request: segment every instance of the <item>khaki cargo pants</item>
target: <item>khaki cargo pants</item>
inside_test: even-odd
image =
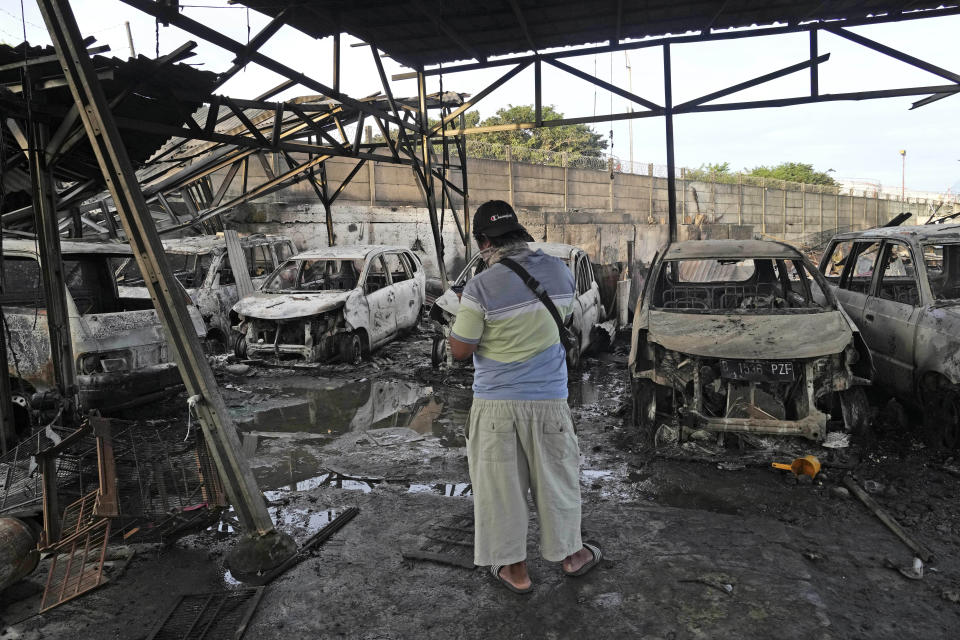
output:
[[[565,399],[527,401],[474,399],[467,423],[467,452],[474,497],[475,525],[474,561],[476,565],[512,564],[526,559],[528,516],[527,494],[531,492],[539,516],[541,557],[549,561],[558,561],[582,549],[578,442],[567,403]]]

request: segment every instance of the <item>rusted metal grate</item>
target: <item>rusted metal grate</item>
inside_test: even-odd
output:
[[[0,458],[0,513],[23,512],[35,507],[39,509],[42,498],[42,480],[40,470],[35,459],[36,454],[55,445],[72,432],[71,429],[53,426],[49,426],[30,435]],[[80,480],[81,471],[95,474],[96,470],[88,465],[84,467],[76,455],[65,455],[57,463],[58,479],[67,484],[69,479]],[[70,486],[63,489],[73,490],[68,494],[78,497],[77,486]]]
[[[79,534],[94,525],[97,519],[94,513],[94,508],[96,504],[99,490],[94,490],[65,508],[61,524],[60,542],[64,541],[75,535]]]
[[[148,640],[239,640],[243,635],[263,595],[264,587],[219,592],[183,595],[178,598],[174,605],[149,636]]]
[[[416,560],[427,560],[471,569],[475,566],[473,561],[474,519],[473,512],[441,517],[429,522],[420,537],[418,547],[401,550],[402,556],[407,559]]]
[[[105,582],[103,568],[110,527],[109,519],[101,519],[89,527],[58,543],[54,550],[43,596],[40,611],[42,613],[96,588]]]

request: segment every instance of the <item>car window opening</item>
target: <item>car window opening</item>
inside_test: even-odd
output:
[[[666,261],[663,266],[653,296],[652,307],[666,310],[707,313],[720,311],[730,313],[803,313],[818,312],[827,309],[822,289],[801,260],[749,259],[725,259],[690,259]]]
[[[266,283],[263,290],[269,292],[347,291],[357,287],[363,264],[363,260],[339,259],[305,259],[303,260],[290,260],[283,264]]]
[[[957,244],[929,244],[923,246],[923,258],[932,295],[935,301],[960,300],[960,243]]]

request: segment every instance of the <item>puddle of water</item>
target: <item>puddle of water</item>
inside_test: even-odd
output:
[[[271,393],[258,393],[257,402],[238,402],[231,407],[234,418],[246,435],[245,439],[274,437],[298,442],[351,432],[392,427],[409,428],[420,434],[437,437],[446,446],[464,446],[462,431],[471,400],[470,390],[438,390],[411,382],[392,380],[337,381],[311,378],[292,378],[284,380],[282,389],[260,389]],[[256,446],[245,443],[245,447]]]

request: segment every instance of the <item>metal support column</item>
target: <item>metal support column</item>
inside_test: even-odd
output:
[[[671,70],[670,46],[669,43],[663,45],[664,89],[664,111],[666,135],[667,173],[669,235],[669,242],[676,242],[678,233],[677,220],[676,184],[674,146],[673,123],[672,87]]]
[[[67,303],[64,272],[60,248],[59,223],[56,211],[56,192],[52,175],[47,164],[45,150],[48,140],[47,125],[35,121],[31,124],[28,141],[31,179],[37,237],[43,281],[54,378],[59,393],[65,402],[63,416],[65,424],[73,424],[76,410],[76,381]],[[86,55],[85,49],[80,50]]]
[[[8,442],[13,445],[17,439],[15,419],[13,409],[13,398],[12,389],[10,384],[9,367],[7,355],[5,321],[1,307],[0,310],[0,375],[0,413],[0,455],[6,455]],[[3,285],[0,283],[0,294],[3,290]]]
[[[429,136],[425,76],[421,70],[417,75],[418,90],[419,124],[422,132],[421,139],[421,150],[423,170],[423,185],[437,257],[439,274],[445,290],[448,285],[448,281],[444,263],[444,249],[441,229],[438,221],[435,196],[431,144]]]
[[[296,545],[289,537],[276,531],[254,477],[241,452],[239,437],[217,388],[216,383],[187,310],[182,290],[177,287],[153,221],[135,176],[125,148],[88,55],[68,0],[38,0],[38,4],[95,155],[115,203],[117,211],[159,317],[163,324],[170,350],[174,355],[189,396],[198,396],[199,400],[194,407],[211,454],[241,525],[251,536],[250,555],[238,560],[246,563],[246,557],[265,570],[279,564],[295,551]]]

